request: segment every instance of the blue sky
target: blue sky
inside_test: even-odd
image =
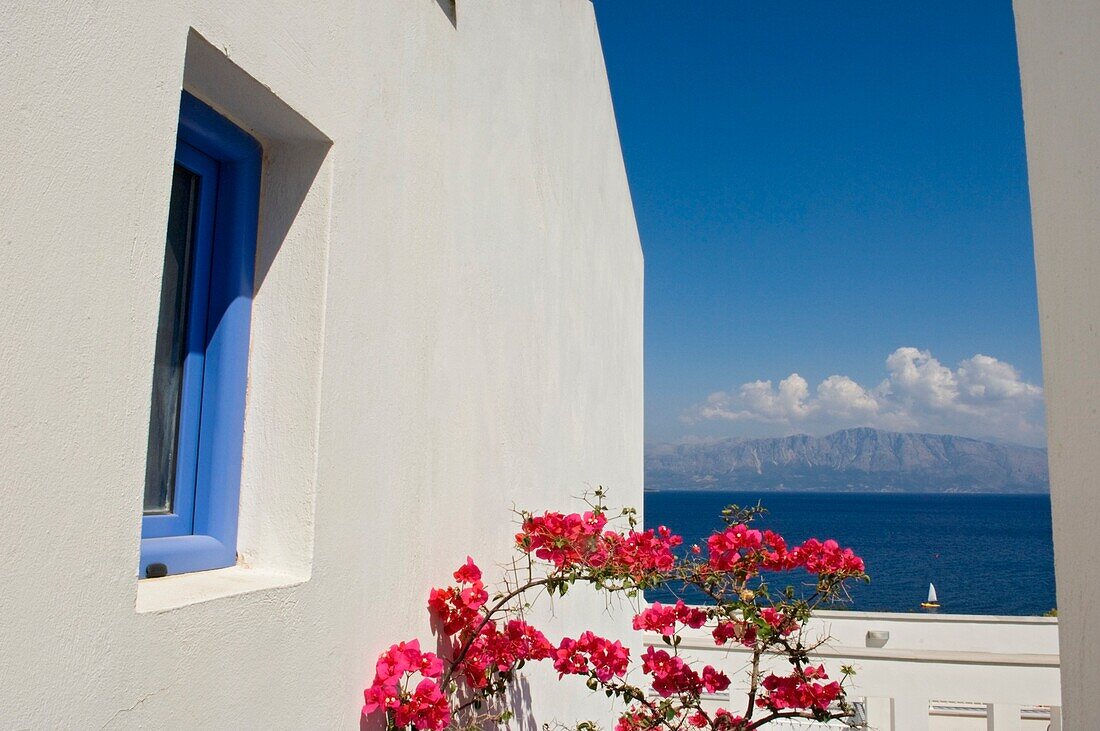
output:
[[[862,423],[889,428],[950,432],[1042,444],[1042,380],[1019,83],[1011,2],[860,1],[810,2],[707,0],[684,2],[594,0],[631,189],[646,260],[646,437],[665,440],[702,436],[817,433]]]

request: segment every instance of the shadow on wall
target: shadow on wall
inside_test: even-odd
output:
[[[309,196],[326,196],[329,192],[317,183],[317,176],[332,144],[329,138],[259,81],[231,61],[228,56],[191,28],[188,35],[184,72],[184,88],[257,138],[264,150],[254,288],[254,294],[258,294],[281,248],[293,238],[288,235],[296,224],[306,229],[324,230],[324,222],[302,220],[303,205]],[[312,207],[322,211],[328,207],[323,205]]]
[[[457,28],[457,17],[456,0],[435,0],[436,2],[448,18],[453,26]]]
[[[261,193],[261,204],[255,273],[255,292],[259,292],[266,277],[293,224],[298,218],[303,203],[314,185],[315,179],[332,143],[297,141],[292,143],[276,140],[268,143],[264,149],[264,164],[265,168]]]
[[[381,713],[373,713],[370,717],[360,714],[359,719],[359,727],[360,731],[386,731],[386,724],[384,718]]]
[[[514,715],[514,723],[520,731],[538,731],[540,727],[538,723],[531,714],[531,694],[530,683],[526,677],[520,676],[513,685],[509,693],[510,700],[509,707]]]

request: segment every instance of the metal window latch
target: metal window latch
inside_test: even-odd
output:
[[[159,578],[167,576],[168,570],[166,564],[157,562],[149,564],[146,568],[146,578]]]

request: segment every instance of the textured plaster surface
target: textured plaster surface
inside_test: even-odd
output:
[[[511,545],[511,506],[563,508],[588,486],[608,485],[616,502],[640,504],[642,432],[642,261],[592,8],[588,0],[459,0],[456,25],[436,0],[211,2],[17,3],[0,9],[0,85],[6,98],[0,134],[0,277],[0,554],[6,583],[0,598],[0,727],[10,728],[357,728],[362,694],[378,651],[390,641],[428,635],[425,596],[469,553],[489,567]],[[265,178],[264,207],[277,213],[261,232],[242,490],[242,566],[194,586],[139,592],[136,576],[153,347],[179,92],[190,78],[188,37],[200,37],[315,131],[233,91],[218,106],[240,106],[238,121],[269,125],[269,162],[290,154],[283,175],[307,167],[309,173],[283,186]],[[529,720],[606,718],[603,701],[531,674]],[[551,636],[589,626],[613,635],[625,629],[623,617],[572,594],[556,605]]]
[[[1096,489],[1100,465],[1100,382],[1094,366],[1100,355],[1100,158],[1100,5],[1086,0],[1018,0],[1014,1],[1022,85],[1046,394],[1058,606],[1060,627],[1065,729],[1094,728],[1100,716],[1100,647],[1093,638],[1100,623],[1100,564],[1091,559],[1100,513],[1100,490]]]

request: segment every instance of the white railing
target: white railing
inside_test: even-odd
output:
[[[859,704],[861,727],[881,731],[1060,731],[1060,680],[1056,619],[1036,618],[846,612],[820,612],[806,629],[809,639],[829,639],[813,653],[836,678],[841,665],[852,665],[856,671],[848,695]],[[736,683],[727,696],[707,700],[712,707],[725,706],[738,713],[745,705],[745,688],[735,686],[745,676],[750,654],[743,648],[717,648],[706,630],[688,631],[679,647],[681,654],[723,669]],[[660,636],[646,636],[646,645],[663,646]],[[777,672],[789,672],[789,666],[782,661],[774,667]],[[789,724],[773,726],[776,730],[806,727]]]

